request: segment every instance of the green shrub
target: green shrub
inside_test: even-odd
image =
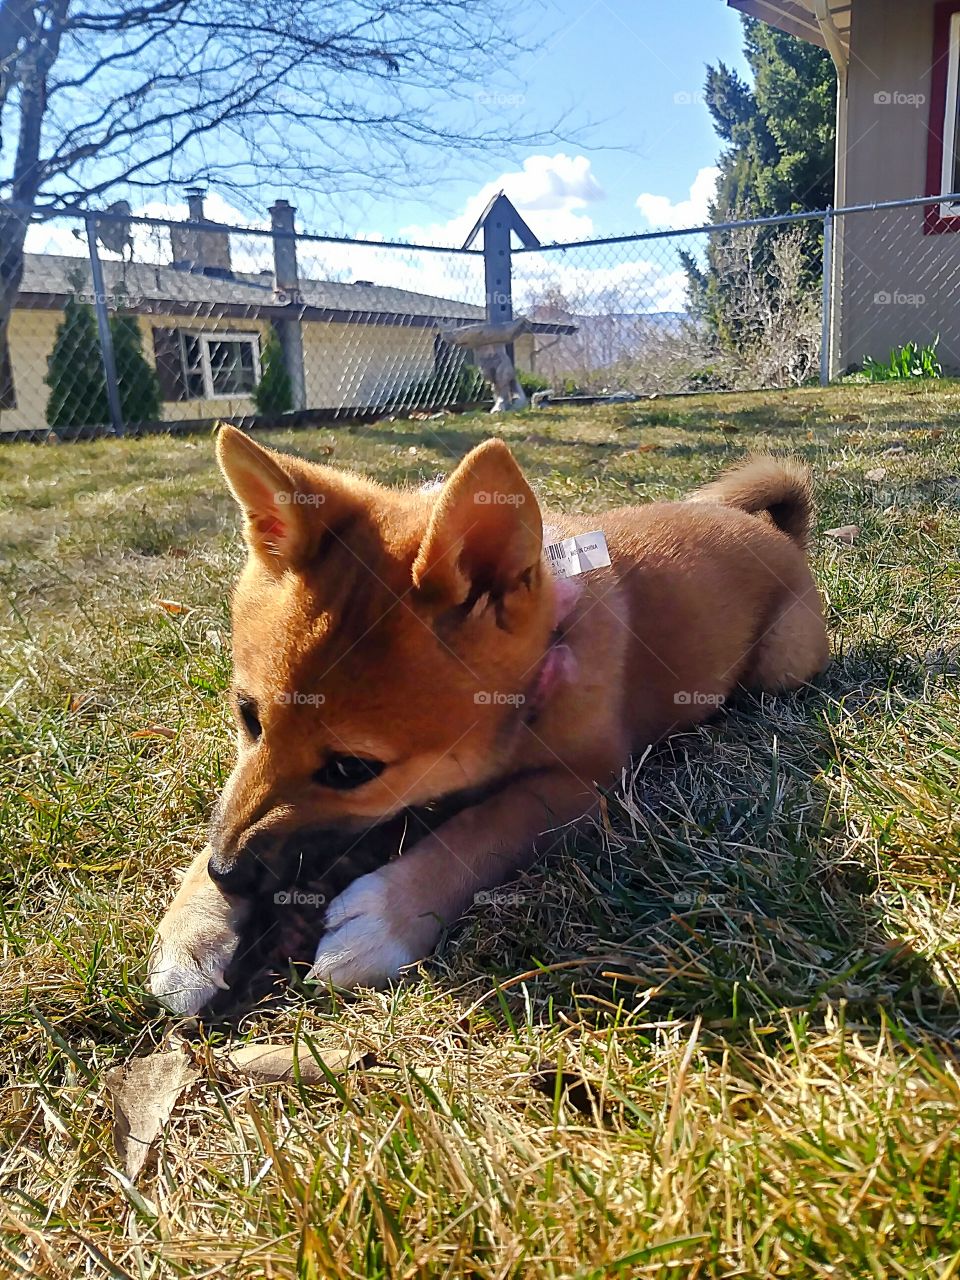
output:
[[[392,398],[391,406],[402,409],[433,408],[441,406],[459,406],[473,403],[486,397],[484,380],[478,368],[464,361],[455,369],[451,366],[447,371],[435,374],[411,384]]]
[[[110,423],[110,415],[100,339],[94,310],[90,304],[71,296],[65,304],[62,319],[57,329],[45,380],[50,389],[46,412],[47,424],[54,428],[69,428]],[[142,334],[136,317],[113,314],[109,320],[123,422],[133,423],[158,420],[161,415],[161,395],[156,371],[143,353]]]
[[[156,371],[143,354],[142,332],[135,316],[112,315],[109,322],[111,331],[122,418],[125,423],[156,421],[161,418],[161,393]]]
[[[91,305],[71,296],[65,303],[62,319],[57,329],[45,380],[50,389],[46,411],[47,422],[50,427],[63,428],[110,423],[110,419],[101,348],[94,311]]]
[[[534,373],[523,370],[517,370],[519,384],[527,395],[531,396],[535,393],[552,389],[552,385],[550,381]]]
[[[942,367],[936,352],[939,340],[939,334],[933,342],[922,347],[915,342],[910,342],[891,351],[889,359],[885,364],[868,357],[864,362],[864,370],[871,382],[925,378],[936,379],[942,377]]]
[[[282,346],[276,328],[272,325],[261,355],[261,379],[251,395],[259,414],[273,416],[289,412],[293,409],[293,389]]]

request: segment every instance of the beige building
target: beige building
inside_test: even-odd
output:
[[[852,213],[836,220],[834,275],[836,304],[832,340],[832,369],[838,372],[868,356],[885,358],[893,346],[912,340],[928,342],[940,337],[940,358],[947,369],[960,372],[960,202],[945,198],[960,194],[960,0],[728,0],[730,6],[829,49],[839,76],[836,208],[930,196],[930,203],[903,209]]]
[[[424,381],[436,378],[441,403],[452,398],[453,382],[462,354],[452,352],[441,336],[443,329],[483,319],[483,307],[369,282],[338,282],[297,279],[295,292],[277,287],[279,272],[245,273],[231,269],[228,233],[193,229],[188,222],[171,233],[172,264],[103,261],[104,289],[108,309],[137,317],[145,355],[157,370],[166,422],[242,417],[256,413],[251,394],[261,375],[261,358],[272,325],[282,338],[293,379],[296,408],[318,416],[375,412],[394,405],[413,404]],[[68,297],[94,302],[90,265],[86,258],[27,254],[22,284],[8,330],[7,374],[0,404],[0,433],[46,432],[48,361]],[[519,338],[516,355],[520,367],[532,367],[534,333]],[[536,324],[534,331],[558,333],[564,326]]]

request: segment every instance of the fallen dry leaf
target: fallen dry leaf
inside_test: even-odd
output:
[[[864,473],[866,479],[874,483],[880,483],[886,478],[887,472],[885,468],[875,468]]]
[[[160,724],[145,727],[136,731],[130,735],[132,740],[141,739],[157,739],[157,738],[170,740],[175,739],[177,735],[176,730]]]
[[[187,606],[180,602],[162,599],[158,599],[154,602],[167,612],[173,615],[181,614],[187,611]]]
[[[270,1083],[298,1079],[307,1084],[324,1084],[328,1077],[317,1060],[318,1056],[329,1074],[340,1075],[353,1068],[360,1068],[373,1065],[373,1055],[366,1051],[345,1049],[317,1050],[317,1057],[304,1042],[279,1044],[247,1044],[225,1051],[217,1060],[227,1069],[252,1083]]]
[[[824,536],[831,537],[844,544],[851,545],[855,543],[860,533],[860,526],[852,524],[829,529],[824,531]]]
[[[200,1076],[200,1070],[181,1050],[174,1050],[139,1058],[106,1073],[105,1080],[112,1097],[114,1118],[113,1132],[114,1144],[128,1178],[133,1182],[141,1171],[153,1144],[166,1125],[182,1092]]]

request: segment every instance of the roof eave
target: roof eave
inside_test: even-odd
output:
[[[800,5],[789,0],[727,0],[728,6],[795,36],[826,49],[826,43],[815,16]]]
[[[213,318],[228,318],[247,321],[296,319],[300,321],[382,326],[390,327],[433,328],[455,321],[472,322],[477,318],[457,311],[443,315],[317,307],[306,305],[264,305],[252,308],[249,304],[212,302],[206,303],[158,299],[145,301],[137,305],[123,308],[124,314],[192,319],[198,322]],[[61,310],[72,295],[63,293],[20,292],[15,304],[15,310]],[[576,325],[531,321],[531,332],[546,335],[567,335],[577,332]]]

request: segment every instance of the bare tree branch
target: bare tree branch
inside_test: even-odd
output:
[[[426,181],[455,151],[460,157],[491,146],[542,144],[545,135],[522,131],[501,111],[478,110],[477,87],[500,86],[519,49],[511,24],[511,0],[0,0],[0,343],[22,273],[25,205],[47,213],[85,207],[117,193],[128,199],[200,179],[236,191],[282,180],[337,193]]]

